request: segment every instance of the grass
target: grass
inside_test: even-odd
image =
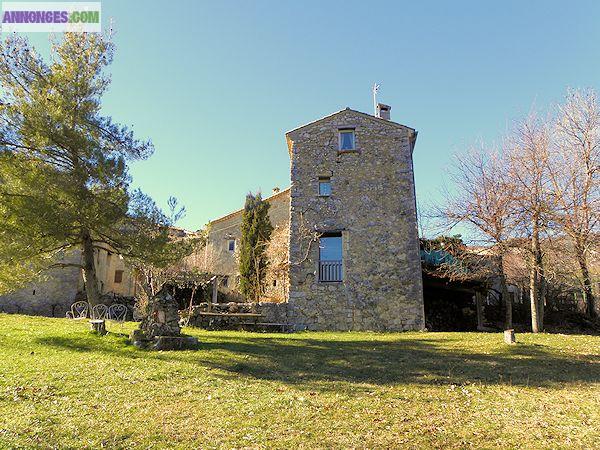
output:
[[[201,350],[180,352],[144,352],[126,344],[126,334],[135,324],[109,324],[110,335],[99,337],[87,332],[87,322],[0,314],[0,448],[433,448],[595,448],[600,440],[600,337],[519,334],[517,346],[503,345],[501,334],[455,333],[303,333],[287,335],[185,330],[201,339]]]

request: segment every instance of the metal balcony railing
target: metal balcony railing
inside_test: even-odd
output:
[[[338,282],[342,281],[342,261],[319,261],[319,281],[324,282]]]

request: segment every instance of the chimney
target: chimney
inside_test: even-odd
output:
[[[274,195],[280,192],[280,188],[278,187],[274,187],[272,190],[272,195]]]
[[[391,106],[380,103],[378,103],[377,106],[377,117],[382,118],[380,119],[390,120],[390,116]]]

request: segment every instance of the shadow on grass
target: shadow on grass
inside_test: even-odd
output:
[[[600,355],[575,358],[565,357],[540,346],[522,344],[489,354],[444,348],[445,339],[432,339],[420,340],[416,338],[411,340],[377,341],[339,341],[304,339],[291,345],[270,339],[211,343],[205,344],[204,348],[223,349],[236,354],[249,355],[247,359],[235,361],[227,360],[209,363],[214,367],[236,374],[241,374],[264,379],[275,379],[290,383],[322,381],[344,381],[356,383],[383,384],[411,383],[432,384],[454,383],[458,384],[479,382],[488,383],[502,383],[537,386],[549,386],[555,383],[588,382],[600,382]]]
[[[525,385],[550,387],[558,383],[600,383],[600,355],[570,355],[558,352],[550,346],[521,344],[513,346],[490,344],[489,354],[468,350],[469,341],[451,337],[435,338],[431,336],[378,340],[322,338],[242,336],[202,335],[200,352],[160,352],[140,351],[126,344],[125,335],[110,334],[102,338],[84,334],[80,338],[53,336],[37,339],[40,344],[75,352],[90,352],[128,358],[147,358],[158,361],[178,361],[184,366],[218,370],[212,375],[227,378],[252,377],[258,379],[279,381],[290,384],[311,384],[323,382],[363,383],[385,385],[405,383],[428,384],[460,384],[473,383]],[[450,348],[457,343],[463,348]]]

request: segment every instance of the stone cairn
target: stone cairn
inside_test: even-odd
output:
[[[161,289],[156,295],[149,300],[144,312],[144,316],[139,329],[135,330],[131,333],[130,338],[134,345],[138,347],[156,350],[167,350],[190,349],[196,348],[198,344],[197,338],[190,336],[182,335],[179,320],[178,305],[175,299],[168,293],[166,289]]]

